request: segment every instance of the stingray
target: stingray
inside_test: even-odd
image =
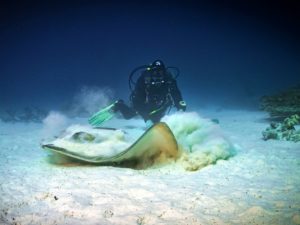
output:
[[[171,160],[175,160],[179,157],[178,144],[172,132],[166,123],[161,122],[154,125],[147,130],[140,136],[136,138],[132,138],[132,133],[112,128],[90,128],[86,130],[73,130],[67,132],[64,136],[60,137],[49,143],[42,144],[42,148],[53,153],[60,156],[78,160],[83,163],[101,164],[105,165],[108,164],[121,165],[127,162],[134,162],[133,165],[139,168],[144,168],[152,165],[165,163]]]

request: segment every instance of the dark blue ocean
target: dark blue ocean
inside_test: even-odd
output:
[[[296,84],[300,82],[300,45],[298,5],[292,1],[270,4],[266,1],[212,1],[206,3],[194,1],[35,1],[8,1],[1,4],[0,37],[0,109],[5,110],[11,108],[37,107],[45,109],[63,110],[83,88],[109,88],[113,93],[113,98],[129,99],[128,77],[131,71],[138,66],[148,64],[157,59],[163,60],[167,66],[176,66],[181,70],[177,82],[189,109],[211,106],[234,108],[258,109],[260,96],[268,95]]]

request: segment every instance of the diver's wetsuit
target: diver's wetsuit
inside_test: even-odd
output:
[[[129,119],[133,117],[138,114],[142,116],[145,121],[150,120],[154,123],[159,122],[164,115],[168,108],[174,105],[178,110],[180,109],[185,110],[185,106],[179,105],[182,100],[182,96],[180,90],[178,89],[176,80],[173,77],[171,73],[166,70],[162,70],[158,71],[149,69],[142,72],[141,76],[137,80],[135,88],[131,94],[130,98],[132,104],[132,108],[128,107],[121,99],[115,105],[115,111],[120,111],[125,119]]]

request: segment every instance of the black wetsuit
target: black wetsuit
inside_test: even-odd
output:
[[[180,91],[177,86],[177,82],[169,72],[165,70],[154,71],[152,70],[145,70],[137,80],[135,88],[130,97],[132,105],[132,108],[128,107],[121,99],[116,104],[116,111],[120,111],[125,119],[129,119],[133,117],[138,114],[142,116],[145,121],[150,120],[154,123],[159,122],[160,120],[165,114],[168,108],[174,105],[178,110],[181,109],[186,110],[179,104],[182,100],[182,96]]]

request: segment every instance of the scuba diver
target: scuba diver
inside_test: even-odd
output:
[[[151,64],[138,67],[131,72],[129,79],[129,87],[131,91],[130,97],[131,107],[125,104],[123,100],[119,100],[95,114],[89,119],[89,123],[94,126],[99,125],[105,121],[113,117],[114,113],[120,112],[125,119],[130,119],[137,115],[140,115],[146,123],[157,123],[174,105],[179,110],[186,111],[186,104],[177,85],[176,79],[179,74],[179,70],[175,67],[166,67],[161,60],[156,60]],[[142,70],[141,74],[135,83],[133,76],[140,70]],[[174,68],[177,72],[177,76],[173,76],[170,70]]]

